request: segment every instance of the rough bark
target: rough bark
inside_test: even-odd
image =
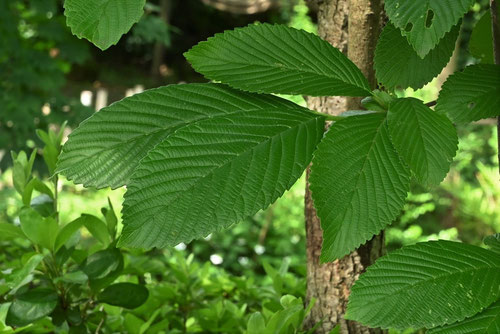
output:
[[[318,322],[323,321],[316,333],[327,333],[340,323],[340,333],[383,333],[378,329],[370,329],[352,321],[347,321],[343,318],[346,308],[351,287],[360,274],[385,251],[383,234],[374,238],[356,251],[345,257],[331,263],[323,264],[319,263],[322,241],[322,232],[319,219],[314,208],[309,188],[307,183],[306,188],[305,204],[307,255],[307,302],[315,297],[316,303],[307,320],[307,325],[311,327]],[[320,0],[315,2],[318,8],[318,29],[319,35],[346,54],[362,71],[369,80],[374,88],[375,78],[373,70],[373,58],[376,40],[380,31],[380,18],[382,7],[380,0]],[[348,109],[359,109],[360,99],[337,97],[308,98],[309,108],[326,113],[336,115]]]

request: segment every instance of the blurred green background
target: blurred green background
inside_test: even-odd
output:
[[[39,149],[41,143],[35,134],[35,129],[58,128],[65,120],[72,129],[98,109],[126,96],[149,88],[167,84],[204,81],[183,58],[182,53],[197,43],[218,32],[258,21],[285,24],[312,32],[316,31],[316,14],[301,0],[261,1],[264,5],[224,7],[229,2],[221,0],[166,0],[148,1],[145,15],[117,45],[104,52],[72,35],[66,26],[61,0],[9,0],[0,2],[0,221],[15,224],[23,201],[13,188],[10,151]],[[255,311],[276,312],[284,307],[279,298],[287,294],[304,299],[306,266],[305,261],[304,195],[305,181],[303,176],[284,196],[266,210],[237,224],[230,229],[173,249],[147,251],[127,250],[125,259],[127,276],[122,280],[135,280],[139,277],[147,282],[152,295],[146,304],[131,312],[107,305],[101,310],[106,316],[103,332],[153,333],[212,332],[244,332],[250,314]],[[493,121],[487,120],[458,128],[461,143],[450,173],[440,186],[430,189],[414,184],[402,214],[385,232],[388,251],[416,242],[440,238],[480,245],[485,236],[500,231],[500,184],[498,172],[496,127]],[[84,213],[99,215],[110,199],[118,215],[124,189],[99,191],[84,188],[63,180],[60,186],[60,219],[64,225]],[[468,54],[467,45],[471,28],[484,12],[487,1],[481,0],[465,17],[459,42],[451,62],[442,74],[422,89],[399,91],[400,95],[420,97],[427,102],[436,99],[439,88],[447,74],[477,61]],[[28,246],[22,239],[14,241],[0,236],[0,286],[14,266],[18,266]],[[48,174],[39,151],[33,173],[46,181]],[[6,311],[0,307],[0,333],[11,331],[1,323]],[[294,102],[305,103],[301,97],[293,97]],[[82,241],[82,248],[89,246]]]

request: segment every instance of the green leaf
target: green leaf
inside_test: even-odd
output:
[[[14,292],[19,288],[24,285],[30,282],[32,278],[31,274],[41,262],[43,260],[44,256],[40,254],[35,254],[30,257],[28,261],[19,269],[13,272],[9,277],[7,284],[8,287]]]
[[[238,28],[218,34],[195,46],[184,55],[192,65],[194,69],[209,79],[220,81],[236,88],[252,92],[267,93],[295,94],[317,96],[339,95],[344,96],[367,96],[371,90],[366,79],[358,68],[344,55],[337,49],[314,34],[281,25],[255,24],[242,28]]]
[[[429,334],[463,334],[467,333],[482,334],[496,334],[500,333],[500,301],[497,301],[481,312],[473,316],[462,321],[445,326],[432,329],[426,332]]]
[[[116,236],[118,220],[115,213],[112,203],[109,197],[108,198],[109,209],[104,208],[101,210],[104,216],[105,216],[108,232],[111,237],[113,241]]]
[[[448,172],[452,161],[456,153],[458,145],[458,139],[456,130],[451,122],[445,115],[439,114],[425,105],[422,101],[413,98],[397,99],[389,105],[388,122],[391,139],[399,154],[409,166],[412,171],[416,174],[417,178],[421,183],[436,185],[442,181]]]
[[[147,153],[176,130],[203,119],[239,112],[252,111],[280,108],[297,108],[295,104],[273,96],[251,94],[235,90],[223,85],[215,84],[186,84],[182,85],[172,85],[146,91],[124,99],[108,107],[104,108],[82,123],[69,137],[59,158],[57,171],[65,175],[70,179],[87,187],[93,186],[99,188],[110,186],[116,188],[128,183],[130,176]]]
[[[493,251],[500,254],[500,233],[496,233],[496,234],[488,236],[484,239],[484,244],[486,245]]]
[[[346,318],[357,321],[371,327],[404,329],[409,327],[416,328],[424,327],[429,328],[460,321],[477,313],[498,299],[500,295],[500,258],[490,251],[479,247],[455,242],[441,240],[422,243],[402,248],[381,258],[362,275],[352,288]]]
[[[98,296],[98,302],[105,303],[111,305],[123,307],[129,309],[133,309],[138,307],[145,303],[149,295],[148,289],[142,285],[130,283],[117,283],[109,286],[104,289]]]
[[[82,214],[80,218],[82,221],[83,226],[85,226],[90,233],[100,242],[105,246],[109,245],[110,241],[110,237],[108,231],[106,223],[101,220],[95,216],[88,214]]]
[[[67,273],[66,272],[63,276],[56,278],[55,282],[59,282],[59,281],[68,283],[79,284],[83,284],[87,282],[88,281],[88,277],[83,271],[79,270],[76,271]]]
[[[265,331],[265,322],[264,318],[260,312],[254,312],[250,317],[247,324],[247,334],[263,334]]]
[[[493,49],[491,19],[491,10],[487,10],[481,18],[476,24],[472,31],[471,36],[469,42],[469,50],[472,55],[477,58],[480,59],[483,64],[487,63],[492,64],[494,63],[493,53]],[[498,13],[500,18],[500,7],[497,6]]]
[[[377,80],[387,88],[392,90],[395,88],[406,88],[410,87],[416,89],[421,88],[439,74],[449,61],[453,53],[460,28],[460,25],[454,26],[433,49],[423,58],[419,57],[414,50],[409,44],[406,38],[401,35],[401,31],[389,22],[382,32],[376,46],[374,64]]]
[[[465,123],[500,115],[500,65],[474,65],[466,67],[463,72],[457,72],[450,76],[443,85],[438,98],[436,108],[437,112],[446,113],[456,123]]]
[[[444,36],[460,20],[473,4],[475,0],[455,0],[451,1],[435,0],[416,0],[412,1],[396,0],[385,0],[385,10],[391,22],[402,31],[419,56],[423,58],[435,47]]]
[[[296,182],[311,160],[312,154],[324,131],[324,117],[294,105],[285,106],[281,105],[248,111],[239,110],[233,113],[209,118],[179,129],[152,150],[141,162],[127,188],[123,210],[123,228],[119,244],[142,248],[171,246],[204,236],[230,226],[270,205]]]
[[[108,249],[99,251],[89,256],[82,270],[90,279],[100,279],[105,277],[120,267],[120,261],[122,256],[119,250],[115,249]]]
[[[403,165],[391,142],[384,113],[374,113],[357,116],[352,116],[333,124],[315,152],[309,181],[313,199],[323,230],[322,262],[332,261],[349,253],[371,238],[394,220],[402,209],[409,188],[410,176],[408,169]]]
[[[73,235],[82,227],[83,223],[83,222],[80,218],[80,217],[67,224],[59,230],[58,234],[57,235],[55,243],[54,250],[56,252],[64,245],[68,242]]]
[[[12,303],[8,311],[6,319],[6,325],[19,327],[28,325],[50,314],[54,310],[57,305],[58,300],[58,296],[53,290],[44,288],[37,288],[15,297],[17,298]]]
[[[22,232],[21,228],[10,223],[8,223],[0,222],[0,240],[8,240],[16,238],[26,238],[25,234]]]
[[[51,199],[54,199],[54,196],[50,188],[44,183],[40,180],[35,177],[29,181],[26,185],[22,194],[22,198],[24,206],[29,206],[31,202],[31,198],[32,196],[33,190],[37,190],[41,193],[48,195]]]
[[[56,220],[51,217],[43,217],[32,208],[23,208],[21,211],[19,216],[22,230],[25,235],[34,243],[50,250],[54,250],[53,249],[58,231],[58,225]]]
[[[145,0],[64,0],[64,7],[65,9],[64,14],[67,19],[67,25],[70,27],[73,34],[80,38],[85,38],[101,49],[104,50],[117,43],[122,35],[128,32],[134,23],[138,22],[143,14],[143,9],[145,4]]]

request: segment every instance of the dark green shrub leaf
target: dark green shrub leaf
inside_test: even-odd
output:
[[[439,114],[425,105],[422,101],[413,98],[397,99],[389,105],[388,119],[389,130],[393,144],[400,155],[416,175],[417,179],[422,183],[436,185],[442,181],[448,172],[452,161],[456,153],[458,142],[456,130],[451,122],[445,115]]]
[[[500,65],[472,65],[465,68],[464,71],[455,73],[449,77],[443,85],[438,98],[436,108],[437,112],[446,113],[456,123],[465,123],[500,115]]]
[[[18,327],[25,326],[50,314],[56,307],[58,300],[56,292],[50,289],[42,288],[37,288],[17,296],[9,308],[6,319],[6,324],[10,326],[14,326]]]
[[[462,321],[445,326],[432,329],[426,332],[429,334],[463,334],[467,333],[482,334],[495,334],[500,333],[500,301],[497,301],[481,312],[473,316]]]
[[[233,87],[247,91],[262,93],[300,94],[315,96],[329,96],[333,95],[348,96],[367,96],[371,90],[366,79],[358,68],[344,55],[337,49],[314,34],[281,25],[257,24],[224,32],[198,44],[184,55],[195,69],[209,79],[223,82]]]
[[[346,318],[360,322],[370,327],[393,328],[399,329],[424,327],[429,328],[460,321],[477,313],[498,299],[500,295],[500,258],[490,251],[479,247],[450,241],[432,241],[405,247],[381,258],[364,273],[354,285],[350,296]]]
[[[95,216],[88,214],[82,214],[80,218],[78,218],[82,220],[83,227],[84,225],[90,233],[100,242],[105,246],[109,245],[110,241],[110,236],[108,232],[107,226],[105,222]]]
[[[142,160],[127,188],[123,210],[123,228],[119,245],[144,248],[172,246],[182,242],[186,243],[194,239],[225,228],[267,207],[295,183],[311,160],[312,154],[324,131],[324,118],[296,105],[281,105],[259,110],[241,111],[205,119],[179,129],[158,145]]]
[[[117,43],[122,35],[129,31],[133,24],[139,21],[143,13],[143,9],[145,4],[145,0],[64,0],[64,6],[65,10],[64,14],[67,19],[67,25],[70,27],[73,34],[80,38],[85,38],[101,49],[104,50]]]
[[[133,309],[138,307],[145,303],[149,295],[148,289],[142,285],[130,283],[117,283],[109,286],[104,289],[98,296],[98,301],[102,303],[106,303],[111,305],[118,306],[130,309]]]
[[[44,256],[40,254],[35,254],[29,258],[29,259],[22,267],[15,271],[8,277],[7,286],[14,292],[19,288],[24,285],[30,282],[32,278],[31,274],[42,261]]]
[[[476,24],[472,32],[469,42],[469,50],[472,55],[477,58],[480,59],[483,64],[487,63],[492,64],[494,63],[493,54],[492,32],[491,23],[491,11],[487,10],[481,18]],[[500,7],[498,7],[498,12],[500,16]]]
[[[397,0],[385,0],[385,9],[388,16],[392,23],[401,30],[420,57],[424,58],[438,43],[451,28],[458,23],[458,22],[474,3],[474,0],[456,0],[452,1],[432,0],[415,0],[411,1]]]
[[[71,239],[71,238],[82,226],[82,221],[79,216],[79,218],[78,218],[62,227],[58,233],[56,239],[54,249],[56,252]]]
[[[82,270],[90,279],[97,279],[104,278],[112,272],[119,268],[121,257],[122,257],[120,251],[116,249],[107,249],[105,250],[99,251],[93,254],[88,257],[85,265]]]
[[[378,41],[375,54],[374,63],[377,80],[387,88],[391,90],[395,88],[406,88],[410,87],[416,89],[421,88],[439,74],[449,61],[453,53],[460,28],[459,25],[454,26],[450,32],[446,33],[442,40],[423,58],[419,57],[410,45],[405,37],[401,35],[401,31],[390,23],[388,23],[382,32]]]
[[[223,85],[213,84],[186,84],[184,85],[172,85],[150,90],[124,99],[100,111],[85,121],[70,135],[59,159],[57,170],[72,180],[87,187],[92,186],[99,188],[108,187],[116,188],[126,184],[142,158],[159,143],[180,128],[203,119],[235,113],[278,108],[296,108],[295,104],[273,96],[251,94],[235,90]]]
[[[62,281],[62,282],[78,284],[83,284],[87,282],[88,280],[88,276],[82,271],[78,270],[73,272],[66,273],[62,276],[56,279],[56,282]]]
[[[58,223],[51,217],[43,217],[32,208],[23,208],[20,213],[19,218],[20,218],[21,228],[23,232],[34,244],[39,245],[52,251],[53,249],[58,231]]]
[[[395,219],[403,206],[409,188],[410,176],[408,169],[403,165],[391,142],[384,113],[375,113],[357,116],[352,116],[333,124],[315,152],[310,177],[310,185],[314,202],[323,230],[322,262],[328,262],[344,256],[370,239]]]

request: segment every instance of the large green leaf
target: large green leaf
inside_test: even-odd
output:
[[[142,158],[159,143],[180,128],[203,119],[239,112],[246,112],[276,108],[294,108],[295,104],[273,96],[251,94],[235,90],[223,85],[215,84],[187,84],[183,85],[172,85],[146,91],[120,101],[101,110],[85,121],[70,135],[59,158],[57,170],[72,180],[87,187],[92,186],[99,188],[110,186],[116,188],[126,184]]]
[[[139,21],[143,13],[143,9],[145,4],[145,0],[65,0],[64,3],[65,12],[64,13],[67,19],[67,25],[70,27],[73,34],[80,38],[85,38],[101,49],[104,50],[117,43],[122,35],[129,31],[133,24]]]
[[[410,45],[405,37],[401,35],[401,31],[389,22],[382,32],[377,44],[375,53],[374,64],[377,80],[389,89],[411,87],[415,89],[420,88],[438,75],[449,61],[453,53],[460,28],[459,24],[455,26],[448,32],[435,48],[428,53],[424,58],[419,57]]]
[[[7,314],[6,321],[5,321],[7,325],[16,327],[25,326],[50,314],[55,308],[58,301],[58,297],[56,292],[50,289],[44,288],[37,288],[17,296],[10,306]]]
[[[425,184],[430,184],[437,185],[442,181],[448,172],[452,161],[456,153],[458,142],[456,130],[451,122],[445,115],[439,114],[425,105],[422,101],[412,98],[396,99],[389,105],[388,120],[389,130],[391,137],[393,143],[400,155],[416,175],[419,181]]]
[[[493,41],[492,36],[491,15],[491,11],[487,10],[486,12],[476,24],[472,31],[469,43],[469,50],[472,55],[477,58],[481,60],[481,63],[494,63],[493,54]],[[497,6],[498,13],[500,16],[500,6]]]
[[[130,309],[133,309],[138,307],[145,303],[149,295],[148,289],[142,285],[125,282],[113,284],[107,287],[99,294],[97,298],[99,302],[106,303],[111,305],[118,306]]]
[[[480,313],[473,316],[462,321],[445,326],[432,329],[426,332],[429,334],[464,334],[468,333],[481,334],[496,334],[500,333],[500,300],[491,305]]]
[[[233,87],[248,91],[257,92],[291,94],[302,94],[316,96],[328,96],[332,95],[351,96],[369,96],[370,88],[368,82],[359,69],[344,55],[337,49],[314,34],[281,25],[259,24],[220,33],[197,45],[184,54],[195,70],[205,75],[208,79],[220,81]]]
[[[309,181],[315,206],[323,228],[323,244],[321,261],[326,262],[342,257],[370,239],[395,219],[403,206],[409,187],[409,171],[402,163],[391,142],[384,113],[374,113],[357,116],[352,116],[333,124],[315,152]]]
[[[423,58],[437,45],[439,41],[459,21],[472,5],[475,0],[415,0],[411,1],[399,0],[385,0],[385,10],[391,22],[402,31],[419,56]]]
[[[479,247],[450,241],[432,241],[405,247],[379,259],[374,265],[370,266],[354,285],[350,296],[346,318],[358,321],[370,327],[394,328],[399,329],[424,327],[429,328],[460,321],[477,313],[498,299],[500,295],[500,258],[490,251]]]
[[[437,112],[447,113],[452,120],[457,123],[465,123],[500,115],[500,65],[485,65],[474,65],[466,67],[463,72],[458,72],[450,76],[443,85],[438,98],[436,108]]]
[[[144,158],[134,174],[126,192],[123,210],[123,230],[119,244],[142,248],[171,246],[183,242],[188,242],[195,238],[202,237],[226,227],[265,208],[272,203],[294,184],[311,160],[312,154],[324,131],[324,117],[297,106],[277,106],[262,110],[240,111],[202,120],[178,130],[161,143]]]

